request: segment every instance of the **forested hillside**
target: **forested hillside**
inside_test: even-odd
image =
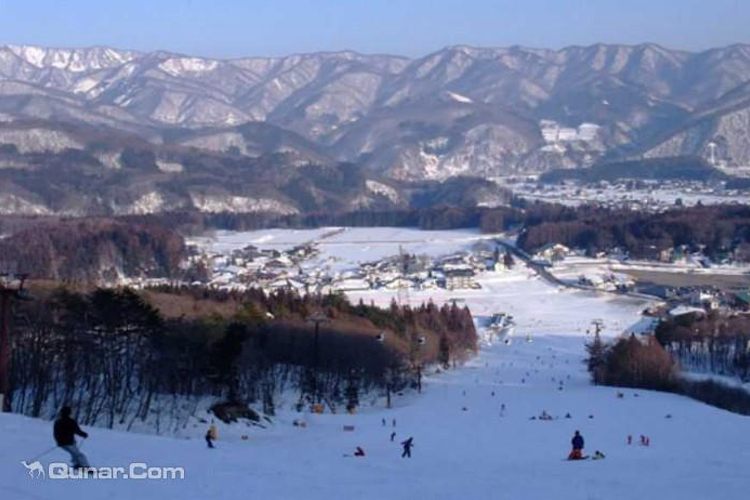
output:
[[[176,425],[188,418],[201,400],[250,405],[272,416],[278,396],[285,393],[302,408],[318,402],[334,411],[358,407],[358,398],[371,391],[395,391],[418,383],[422,365],[447,366],[477,350],[477,337],[471,314],[466,308],[429,303],[414,309],[392,305],[388,311],[364,304],[351,305],[342,295],[302,296],[281,291],[269,296],[255,289],[242,293],[215,292],[204,289],[163,288],[137,293],[131,290],[97,290],[85,293],[64,289],[35,291],[35,300],[20,304],[14,334],[12,411],[46,418],[64,402],[75,404],[83,423],[128,428],[141,422],[161,419],[161,425]],[[319,337],[309,319],[320,322]]]

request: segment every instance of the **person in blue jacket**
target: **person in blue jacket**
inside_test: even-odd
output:
[[[584,440],[579,431],[577,429],[571,441],[572,446],[572,450],[569,455],[568,459],[571,460],[582,459],[583,457]]]

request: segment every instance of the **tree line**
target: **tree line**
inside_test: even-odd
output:
[[[588,354],[586,363],[593,382],[602,385],[653,390],[680,394],[726,410],[745,415],[750,415],[750,394],[744,388],[732,386],[713,379],[697,380],[684,376],[680,369],[680,358],[689,362],[681,367],[689,371],[698,368],[714,369],[711,374],[729,374],[726,367],[733,366],[738,370],[737,376],[747,377],[747,354],[741,355],[739,349],[731,349],[738,337],[732,336],[722,340],[707,338],[697,344],[690,344],[696,341],[696,337],[672,331],[671,326],[654,336],[638,337],[632,334],[605,343],[598,336],[586,346]],[[746,353],[747,343],[742,351]],[[699,337],[704,335],[698,332]]]
[[[477,337],[469,310],[455,305],[439,307],[431,303],[413,308],[393,304],[386,310],[362,303],[351,305],[343,295],[299,295],[284,291],[267,296],[263,291],[229,292],[164,287],[140,294],[130,289],[99,289],[84,293],[61,288],[38,296],[36,300],[19,304],[13,332],[12,385],[11,403],[13,411],[37,417],[49,417],[63,404],[74,405],[83,424],[130,428],[147,423],[160,432],[171,426],[185,425],[201,401],[211,400],[253,405],[272,416],[281,394],[293,395],[299,410],[317,402],[333,410],[357,406],[360,397],[388,390],[402,390],[416,382],[415,366],[438,364],[447,365],[476,349]],[[317,313],[324,317],[316,343],[313,325],[306,319]],[[205,308],[190,314],[197,307]]]
[[[568,208],[548,208],[543,211],[532,210],[524,220],[524,229],[519,238],[519,245],[527,251],[532,252],[548,243],[560,243],[572,248],[581,248],[591,255],[616,249],[620,249],[635,258],[658,259],[661,251],[683,246],[693,251],[701,250],[712,259],[720,260],[730,256],[737,260],[750,261],[750,206],[719,205],[715,206],[700,206],[669,210],[662,213],[649,213],[588,207]]]
[[[657,327],[655,334],[660,343],[680,364],[686,370],[735,377],[744,382],[750,381],[750,318],[745,315],[730,316],[716,311],[712,311],[705,315],[688,314],[663,319]]]
[[[28,221],[24,224],[17,221],[11,226],[18,230],[4,238],[0,238],[0,271],[22,272],[29,274],[31,278],[90,283],[115,282],[120,275],[131,276],[178,277],[181,262],[186,256],[184,240],[176,231],[163,225],[137,224],[112,219],[82,218],[78,219],[45,219]]]

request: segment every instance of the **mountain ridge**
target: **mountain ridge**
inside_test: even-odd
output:
[[[750,166],[750,45],[738,44],[695,52],[671,49],[652,43],[625,45],[599,43],[558,48],[449,46],[420,57],[365,54],[347,50],[265,57],[207,58],[165,51],[144,52],[101,46],[69,49],[22,45],[0,45],[0,121],[11,126],[28,121],[79,124],[117,130],[161,147],[188,147],[200,154],[255,158],[281,153],[287,155],[284,165],[355,163],[376,177],[404,181],[443,180],[457,176],[495,177],[591,166],[597,162],[669,156],[700,156],[725,166]],[[23,153],[29,140],[18,133],[4,133],[0,145]],[[62,140],[58,132],[37,131],[36,146]],[[22,164],[22,154],[12,157],[15,166]],[[10,171],[8,166],[0,169],[0,179]]]

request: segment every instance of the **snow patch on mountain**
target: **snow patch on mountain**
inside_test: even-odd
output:
[[[120,159],[120,153],[107,151],[108,152],[100,152],[94,155],[100,163],[106,168],[114,170],[118,170],[122,168],[122,165]]]
[[[444,94],[446,97],[460,103],[464,103],[469,104],[475,102],[470,98],[461,94],[449,91],[446,91]]]
[[[175,162],[170,162],[162,160],[156,160],[156,164],[159,170],[163,172],[180,173],[184,171],[184,167],[182,164]]]
[[[272,199],[247,197],[242,196],[212,195],[192,193],[190,195],[193,204],[199,211],[212,213],[225,212],[241,213],[262,212],[270,212],[287,215],[300,212],[295,207]]]
[[[371,192],[378,195],[384,196],[392,202],[397,204],[403,201],[397,190],[385,184],[372,180],[367,180],[366,185],[367,189]]]
[[[28,64],[40,69],[53,68],[57,70],[68,71],[75,73],[80,73],[118,66],[135,58],[136,54],[131,52],[113,50],[115,49],[97,47],[88,49],[67,49],[47,48],[25,45],[8,45],[7,49]]]
[[[122,206],[114,206],[113,209],[119,215],[141,215],[155,213],[163,211],[166,207],[166,201],[162,195],[156,191],[152,191],[144,194],[128,205]]]
[[[180,76],[186,74],[204,73],[215,70],[218,66],[218,62],[216,61],[187,57],[181,58],[170,58],[159,64],[160,69],[173,76]]]
[[[80,93],[84,94],[90,91],[99,84],[99,81],[91,78],[85,78],[77,82],[73,87],[73,93]]]
[[[235,132],[217,132],[219,133],[209,134],[191,138],[180,143],[184,145],[217,152],[225,152],[232,148],[237,148],[241,154],[248,155],[248,151],[246,142],[242,134]]]
[[[19,152],[24,154],[29,153],[60,152],[66,149],[83,149],[83,145],[64,132],[43,128],[33,128],[29,129],[0,129],[0,144],[10,144],[15,145]]]
[[[45,50],[39,47],[10,45],[8,47],[11,52],[28,63],[39,68],[44,67],[44,60],[47,54]]]
[[[52,213],[48,208],[41,204],[34,203],[14,194],[8,193],[0,193],[0,214],[29,215],[48,215]]]

